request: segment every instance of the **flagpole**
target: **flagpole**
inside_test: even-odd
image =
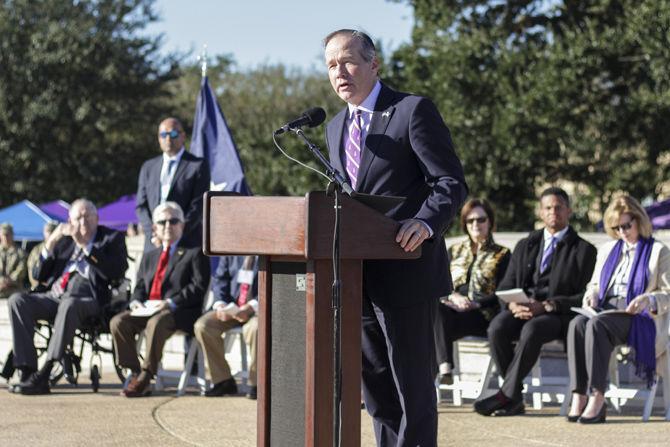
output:
[[[197,60],[200,62],[201,66],[201,78],[205,78],[207,74],[207,65],[208,61],[207,52],[207,44],[203,44],[203,49],[200,55],[198,56]]]

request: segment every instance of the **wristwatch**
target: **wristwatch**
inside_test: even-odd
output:
[[[543,302],[543,306],[546,312],[549,313],[553,312],[556,310],[556,306],[554,301],[550,300],[547,300]]]
[[[658,310],[657,301],[655,295],[648,295],[649,310],[650,312],[655,314]]]

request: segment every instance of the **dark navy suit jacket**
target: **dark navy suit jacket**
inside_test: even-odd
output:
[[[395,91],[382,84],[367,136],[362,149],[356,191],[369,194],[406,197],[405,201],[388,212],[387,216],[399,222],[414,218],[423,219],[434,232],[432,238],[423,242],[421,258],[415,260],[365,261],[364,266],[364,287],[373,302],[384,303],[396,306],[408,306],[446,295],[452,290],[446,249],[443,234],[465,199],[467,192],[462,166],[454,151],[450,133],[435,106],[429,99]],[[347,112],[346,107],[326,127],[326,138],[332,165],[341,173],[347,174],[343,162],[345,156],[342,141]]]
[[[207,161],[185,151],[176,170],[167,199],[178,203],[183,209],[185,216],[185,227],[181,242],[186,247],[202,246],[202,217],[203,193],[209,190],[210,182],[210,175]],[[160,175],[163,158],[162,154],[145,162],[141,169],[138,182],[138,189],[136,197],[136,213],[144,231],[145,237],[145,248],[149,243],[152,232],[152,213],[154,209],[160,202]]]
[[[111,296],[110,284],[123,278],[127,269],[127,250],[123,233],[102,226],[98,226],[94,237],[90,254],[85,257],[90,269],[89,275],[93,296],[102,308],[110,302]],[[40,282],[37,291],[42,291],[50,289],[54,282],[60,279],[66,266],[74,252],[76,245],[72,237],[66,236],[57,242],[51,255],[35,268],[35,278]]]

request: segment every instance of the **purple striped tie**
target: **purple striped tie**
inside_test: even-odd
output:
[[[351,123],[348,130],[348,136],[345,147],[346,159],[346,170],[353,186],[355,189],[357,182],[357,176],[359,168],[361,156],[361,111],[356,109]]]

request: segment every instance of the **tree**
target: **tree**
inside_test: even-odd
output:
[[[393,82],[435,99],[452,130],[472,194],[487,196],[498,205],[500,228],[526,230],[533,222],[533,207],[537,190],[548,183],[571,184],[580,192],[575,205],[578,226],[588,226],[592,202],[601,210],[611,193],[623,190],[639,197],[651,195],[659,183],[667,179],[670,138],[665,130],[669,125],[668,102],[670,75],[664,68],[670,61],[669,45],[670,13],[668,1],[595,0],[546,2],[538,0],[479,1],[475,0],[412,0],[416,18],[412,42],[394,53],[389,64]]]
[[[70,200],[84,195],[97,202],[108,201],[133,191],[141,161],[156,153],[155,129],[168,101],[166,83],[178,74],[176,57],[159,57],[160,38],[140,35],[145,26],[156,19],[152,8],[153,0],[87,0],[73,1],[51,0],[6,0],[0,3],[0,143],[0,158],[4,161],[0,181],[0,204],[7,205],[21,198],[43,201],[59,198]]]
[[[234,62],[230,56],[219,56],[208,68],[208,76],[237,145],[249,184],[255,195],[302,195],[311,190],[324,190],[327,184],[326,179],[284,157],[275,146],[272,139],[273,131],[285,123],[295,118],[310,107],[321,106],[331,116],[343,106],[333,91],[325,74],[289,69],[282,65],[264,65],[244,71],[236,71]],[[196,99],[200,84],[200,68],[196,65],[184,67],[184,75],[170,84],[175,112],[186,122],[187,131],[191,129]],[[317,169],[322,170],[304,145],[292,135],[285,134],[276,139],[289,155]],[[309,138],[325,152],[326,148],[323,136],[323,127],[304,129]]]

